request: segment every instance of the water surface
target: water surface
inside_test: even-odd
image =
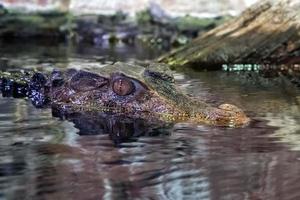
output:
[[[0,199],[217,199],[239,200],[258,199],[300,199],[300,111],[300,90],[283,77],[272,79],[261,78],[254,71],[251,76],[225,72],[203,72],[185,71],[175,73],[178,86],[187,93],[215,105],[223,103],[232,103],[244,109],[252,120],[248,126],[241,128],[229,128],[181,123],[162,130],[152,130],[153,126],[142,121],[112,120],[106,116],[76,116],[68,121],[53,117],[50,109],[36,109],[27,99],[0,98]],[[90,68],[113,60],[150,59],[154,58],[158,52],[138,49],[106,49],[86,46],[82,47],[71,47],[65,44],[23,44],[5,44],[0,47],[1,70],[10,67],[49,70],[53,68],[78,67]]]

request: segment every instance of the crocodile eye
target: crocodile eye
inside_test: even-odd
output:
[[[129,80],[125,78],[119,78],[115,80],[114,81],[112,85],[112,88],[113,90],[117,95],[124,96],[131,94],[135,89],[134,84]]]

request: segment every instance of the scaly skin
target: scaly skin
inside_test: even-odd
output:
[[[117,115],[122,115],[149,120],[157,120],[169,122],[180,122],[187,121],[193,123],[197,123],[224,126],[237,127],[246,125],[250,120],[242,110],[231,104],[223,104],[216,108],[209,105],[199,100],[195,100],[185,95],[176,88],[172,76],[164,65],[158,64],[146,66],[130,65],[123,63],[117,63],[113,65],[108,65],[100,69],[95,73],[84,71],[71,69],[64,72],[56,71],[47,76],[40,73],[27,73],[25,79],[22,75],[0,74],[3,91],[5,81],[6,83],[9,78],[13,82],[27,85],[26,96],[28,96],[37,107],[52,106],[64,113],[68,113],[84,111],[97,112],[108,112]]]

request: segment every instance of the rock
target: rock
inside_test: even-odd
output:
[[[171,17],[168,15],[166,13],[158,4],[154,2],[150,2],[149,11],[150,15],[151,15],[153,20],[158,23],[168,23],[170,21]]]

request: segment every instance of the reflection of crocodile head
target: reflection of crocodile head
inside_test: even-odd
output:
[[[189,121],[199,123],[206,123],[215,125],[230,126],[240,126],[246,124],[249,120],[239,108],[229,104],[223,104],[219,108],[215,108],[201,101],[192,99],[176,89],[173,78],[166,66],[159,64],[155,64],[145,67],[121,63],[117,63],[113,65],[108,65],[97,69],[97,73],[79,70],[71,69],[64,72],[55,71],[47,78],[43,75],[39,73],[34,74],[29,85],[31,95],[30,96],[35,105],[41,105],[41,100],[48,99],[51,105],[57,107],[62,111],[68,113],[72,112],[87,111],[107,112],[129,116],[136,118],[151,119],[159,119],[163,121]]]
[[[70,121],[74,123],[74,127],[78,129],[78,135],[101,135],[108,134],[111,140],[117,145],[126,142],[135,141],[137,137],[144,136],[150,137],[160,135],[168,135],[172,124],[166,123],[159,121],[151,121],[143,119],[132,118],[124,115],[122,116],[109,113],[99,112],[85,112],[81,111],[79,112],[65,113],[61,113],[61,110],[54,107],[52,109],[52,116],[56,117]]]

